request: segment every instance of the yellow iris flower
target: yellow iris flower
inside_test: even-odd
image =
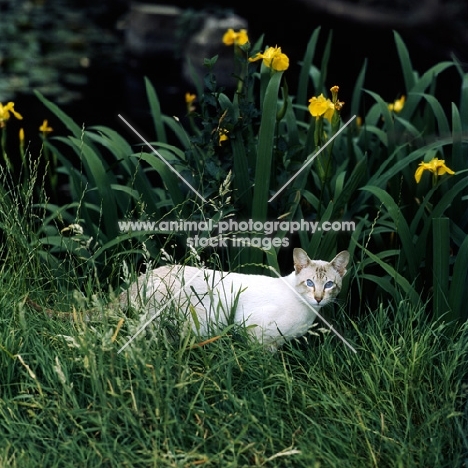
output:
[[[259,53],[254,57],[249,58],[249,62],[254,62],[263,59],[264,65],[276,71],[285,71],[289,66],[289,59],[286,54],[282,53],[281,48],[276,46],[277,47],[270,47],[263,53]]]
[[[14,115],[18,120],[22,120],[23,118],[19,113],[14,110],[14,104],[13,102],[9,102],[5,105],[4,106],[1,102],[0,105],[0,128],[3,128],[5,126],[6,122],[10,117],[10,113]]]
[[[225,33],[222,40],[225,45],[230,46],[235,44],[241,46],[245,44],[249,41],[246,29],[240,29],[237,33],[230,27]]]
[[[445,160],[439,160],[438,158],[434,158],[427,163],[423,162],[420,163],[415,173],[415,179],[418,184],[421,179],[423,172],[427,170],[431,172],[436,176],[444,175],[446,173],[452,175],[456,173],[445,165]]]
[[[196,97],[196,95],[188,92],[185,95],[185,102],[190,105],[191,104],[195,101]]]
[[[309,100],[309,104],[308,108],[312,116],[318,118],[324,116],[327,120],[331,121],[333,115],[335,110],[335,105],[330,99],[326,99],[322,94],[317,97],[313,97]]]
[[[406,99],[407,98],[403,95],[400,99],[395,100],[394,103],[392,103],[388,104],[388,108],[389,110],[394,112],[397,113],[401,112],[404,106]]]
[[[39,127],[39,131],[40,131],[44,134],[49,133],[53,131],[53,128],[48,126],[48,120],[43,120],[43,122],[41,126]]]

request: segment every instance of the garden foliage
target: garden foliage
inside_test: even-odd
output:
[[[185,245],[186,233],[138,231],[119,233],[118,219],[159,220],[189,219],[218,221],[227,219],[338,220],[355,221],[353,233],[301,231],[290,243],[304,247],[312,258],[331,258],[340,249],[349,249],[354,259],[354,269],[347,279],[346,290],[353,286],[361,304],[384,297],[403,297],[415,304],[432,296],[436,315],[447,313],[453,318],[466,318],[468,246],[467,176],[468,76],[456,61],[438,63],[421,75],[413,69],[407,49],[399,35],[394,33],[405,87],[393,105],[365,86],[366,62],[357,77],[350,102],[342,103],[327,82],[327,67],[331,56],[332,36],[328,37],[319,66],[316,58],[320,28],[314,31],[306,49],[295,95],[289,94],[286,56],[275,48],[266,48],[262,54],[262,37],[254,44],[233,39],[233,71],[237,78],[237,87],[231,91],[218,88],[216,81],[216,57],[204,61],[208,71],[203,82],[197,82],[196,100],[187,101],[187,116],[180,120],[165,115],[151,81],[144,80],[155,133],[149,142],[157,152],[104,126],[82,128],[38,92],[38,97],[68,128],[70,135],[44,138],[44,147],[58,162],[57,170],[68,177],[72,202],[64,205],[48,202],[40,206],[48,215],[37,235],[48,261],[63,266],[64,251],[85,278],[90,273],[110,275],[109,265],[117,265],[122,253],[135,253],[134,262],[143,255],[142,244],[158,262],[161,247],[182,263],[187,258],[185,250],[170,247]],[[207,249],[201,254],[208,261],[215,251],[225,269],[262,273],[264,264],[280,271],[279,256],[281,247],[247,247],[243,248]],[[448,113],[436,97],[438,77],[452,67],[459,71],[460,103],[452,102]],[[335,105],[333,117],[312,112],[311,98]],[[432,173],[424,168],[439,159],[450,172]],[[84,231],[65,237],[63,227],[79,224]],[[276,69],[269,61],[277,53],[282,61]],[[199,237],[217,236],[215,232],[200,231]],[[197,195],[180,179],[178,173],[196,189]],[[420,179],[417,183],[414,175],[421,162]],[[281,230],[273,235],[283,238],[289,234]]]
[[[178,120],[164,114],[151,81],[144,80],[154,129],[148,145],[105,126],[80,127],[56,105],[37,92],[38,99],[68,128],[68,135],[55,135],[46,120],[42,126],[42,159],[30,155],[20,132],[21,172],[14,172],[6,144],[9,118],[23,119],[12,102],[0,106],[1,148],[4,162],[0,167],[0,369],[0,466],[9,466],[195,466],[250,466],[451,467],[467,464],[468,442],[467,369],[468,161],[468,76],[456,61],[440,63],[420,75],[413,68],[401,37],[394,35],[406,88],[392,104],[365,86],[365,62],[351,92],[326,81],[332,45],[330,34],[318,66],[316,50],[321,31],[317,29],[309,39],[295,93],[290,94],[287,56],[278,48],[263,48],[262,39],[251,45],[244,34],[230,36],[237,87],[232,91],[219,89],[216,82],[216,57],[206,60],[207,74],[193,95],[187,94],[187,116]],[[283,249],[274,247],[185,249],[187,232],[120,231],[117,220],[235,220],[354,220],[356,229],[350,233],[301,231],[296,238],[281,230],[273,234],[307,250],[311,258],[331,259],[338,250],[348,249],[353,260],[343,286],[347,307],[332,321],[354,347],[350,349],[317,322],[306,339],[289,342],[277,353],[264,352],[259,343],[251,342],[245,328],[229,325],[212,338],[202,337],[188,328],[172,304],[155,327],[143,311],[117,308],[115,288],[134,277],[132,266],[142,261],[148,267],[169,261],[221,266],[229,270],[270,272],[268,266],[280,271]],[[460,102],[443,105],[436,97],[439,76],[451,69],[459,76]],[[57,175],[68,183],[70,200],[59,199]],[[196,234],[207,239],[217,233],[202,230]],[[342,94],[353,96],[349,102],[340,102]]]

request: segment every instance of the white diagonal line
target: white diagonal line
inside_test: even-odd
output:
[[[350,344],[346,340],[339,332],[337,332],[331,324],[317,312],[317,310],[304,300],[300,294],[274,269],[270,268],[279,278],[283,280],[283,281],[301,300],[305,305],[317,315],[322,322],[328,326],[328,327],[338,338],[342,340],[344,344],[350,348],[353,352],[357,354],[356,349]]]
[[[138,136],[167,166],[167,167],[179,177],[197,196],[203,200],[203,202],[207,203],[207,201],[191,184],[176,171],[148,141],[128,122],[122,115],[118,114],[118,117]]]
[[[125,348],[129,346],[134,339],[156,318],[158,317],[158,313],[162,310],[179,296],[186,286],[187,286],[204,270],[200,270],[186,283],[184,283],[184,287],[180,289],[177,293],[158,309],[155,313],[145,324],[140,327],[137,331],[120,349],[117,354],[120,354]]]
[[[350,120],[343,125],[330,139],[307,161],[303,165],[276,193],[268,200],[269,203],[277,197],[286,187],[293,180],[321,153],[352,121],[356,116],[355,115],[350,118]]]

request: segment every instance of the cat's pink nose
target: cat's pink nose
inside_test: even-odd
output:
[[[315,297],[316,302],[319,303],[321,302],[322,298],[320,297]]]

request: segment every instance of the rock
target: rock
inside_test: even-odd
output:
[[[234,14],[228,14],[224,17],[220,18],[213,15],[207,14],[199,31],[192,36],[185,48],[184,61],[182,68],[183,77],[188,83],[194,83],[193,70],[196,74],[197,78],[202,81],[208,70],[204,65],[204,60],[212,58],[218,54],[218,59],[214,69],[218,85],[224,87],[235,87],[237,81],[233,76],[235,63],[233,47],[224,45],[222,41],[223,36],[227,29],[231,28],[235,30],[243,29],[247,29],[248,25],[246,20],[239,16]]]
[[[126,22],[125,33],[125,42],[127,53],[132,57],[139,59],[155,58],[155,57],[175,54],[175,32],[178,26],[178,21],[182,12],[179,8],[168,5],[163,5],[132,3],[130,9]]]

